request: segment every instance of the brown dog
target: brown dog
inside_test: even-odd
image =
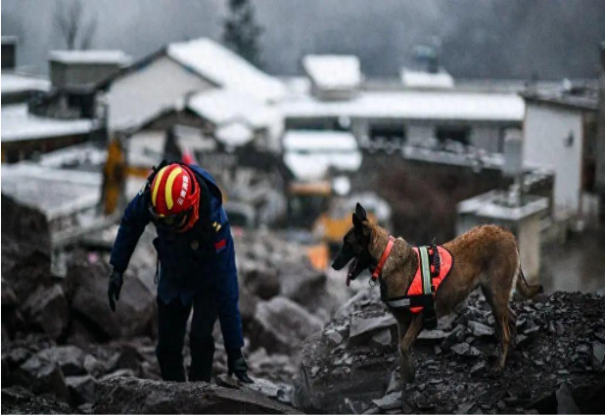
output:
[[[519,252],[514,235],[504,228],[493,225],[478,226],[442,246],[451,253],[454,260],[453,266],[448,275],[436,291],[434,303],[437,318],[449,314],[479,285],[493,312],[500,345],[500,351],[495,371],[503,371],[511,340],[511,330],[514,335],[516,317],[508,306],[513,287],[524,297],[532,297],[542,290],[541,285],[528,285],[521,269]],[[384,229],[368,221],[365,210],[358,203],[353,218],[353,228],[344,236],[344,245],[331,267],[340,271],[349,261],[353,260],[348,272],[347,281],[355,279],[366,267],[372,272],[377,266],[389,241],[389,233]],[[416,253],[404,239],[397,238],[381,272],[381,283],[390,297],[403,297],[416,273],[419,261]],[[398,322],[402,383],[413,382],[415,370],[410,358],[410,348],[423,328],[422,312],[413,314],[409,309],[390,309]]]

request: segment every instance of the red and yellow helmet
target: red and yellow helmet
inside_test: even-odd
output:
[[[200,189],[193,173],[189,167],[175,163],[164,167],[157,173],[151,185],[151,212],[154,219],[157,223],[163,226],[175,228],[179,231],[185,231],[191,228],[199,218],[199,211]]]

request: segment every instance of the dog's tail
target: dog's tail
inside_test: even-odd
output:
[[[521,267],[519,267],[518,276],[516,280],[516,291],[520,293],[523,297],[527,299],[532,298],[538,294],[543,292],[543,286],[540,284],[529,284],[526,279],[524,275],[523,271]]]

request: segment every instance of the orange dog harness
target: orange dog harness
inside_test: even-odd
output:
[[[381,283],[381,297],[390,309],[408,309],[415,314],[423,312],[423,318],[426,329],[434,329],[437,323],[434,306],[434,298],[439,287],[449,274],[453,266],[453,258],[450,252],[441,246],[432,245],[430,246],[422,246],[413,248],[418,258],[418,267],[405,295],[397,298],[387,298],[385,285]],[[394,241],[391,237],[375,271],[372,276],[372,280],[378,279],[383,266],[390,253]]]

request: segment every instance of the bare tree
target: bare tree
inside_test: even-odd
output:
[[[90,48],[96,29],[96,18],[92,17],[86,21],[84,13],[82,0],[58,0],[55,16],[55,23],[64,39],[67,49],[71,50],[78,49],[86,49]]]

